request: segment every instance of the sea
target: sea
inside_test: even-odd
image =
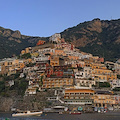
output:
[[[40,116],[36,116],[28,117],[30,116],[24,117],[12,117],[10,113],[0,113],[0,120],[120,120],[120,112],[110,112],[108,113],[85,113],[78,115],[63,114],[61,115],[57,113],[50,113],[44,114]]]

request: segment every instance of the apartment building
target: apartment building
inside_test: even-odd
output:
[[[43,81],[43,85],[42,88],[62,88],[66,86],[72,86],[73,84],[73,78],[46,78],[41,81]]]
[[[66,104],[71,104],[75,105],[73,104],[86,105],[92,105],[93,103],[93,98],[92,98],[94,94],[94,90],[88,89],[65,89],[64,98],[65,105]]]

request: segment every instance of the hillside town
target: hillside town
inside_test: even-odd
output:
[[[108,61],[104,61],[104,57],[94,56],[92,54],[83,52],[76,48],[74,46],[72,43],[67,43],[64,38],[61,38],[61,36],[58,32],[50,37],[48,41],[39,40],[35,47],[29,47],[22,50],[19,57],[7,58],[0,61],[0,75],[4,76],[5,75],[10,76],[14,74],[19,73],[19,78],[24,78],[28,83],[27,89],[25,91],[24,96],[35,96],[38,92],[40,93],[49,90],[53,90],[53,95],[46,98],[51,104],[46,108],[45,106],[43,109],[44,112],[69,111],[97,112],[99,111],[101,112],[111,110],[115,111],[116,110],[120,110],[120,59],[115,62]],[[15,79],[6,82],[10,87],[15,85]]]

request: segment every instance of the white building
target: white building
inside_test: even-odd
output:
[[[84,67],[82,71],[79,71],[75,73],[75,78],[79,79],[80,78],[91,78],[92,76],[91,77],[92,73],[91,75],[92,71],[92,68],[90,67]]]
[[[120,87],[120,79],[114,80],[116,79],[110,81],[110,83],[111,87],[114,88],[116,87]]]
[[[34,60],[36,63],[39,62],[44,61],[48,61],[49,59],[49,57],[41,54],[41,55],[38,56],[40,57],[34,58]]]
[[[60,33],[56,33],[50,37],[49,40],[50,41],[55,42],[59,43],[58,42],[61,38],[61,34]]]
[[[88,89],[92,88],[92,85],[96,85],[96,82],[94,80],[90,79],[75,79],[75,85],[76,83],[75,87],[78,88],[88,88]]]

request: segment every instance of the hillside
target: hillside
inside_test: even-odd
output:
[[[106,59],[104,60],[115,61],[120,58],[120,19],[116,20],[109,20],[111,21],[105,20],[101,20],[97,18],[91,21],[86,21],[88,22],[81,23],[76,26],[67,29],[62,32],[61,33],[62,37],[65,38],[65,41],[71,42],[78,48],[82,51],[86,52],[91,53],[94,55],[97,55]],[[18,55],[22,49],[23,49],[30,46],[35,46],[38,40],[47,40],[50,38],[48,37],[36,37],[21,35],[20,31],[15,31],[8,29],[7,29],[0,27],[0,59],[6,57],[10,57],[14,55]]]
[[[0,27],[0,59],[7,57],[10,57],[14,55],[19,55],[21,50],[27,47],[31,46],[35,46],[38,40],[47,40],[48,38],[39,37],[35,37],[29,36],[21,35],[20,31],[16,30],[18,31],[9,30],[11,29],[6,29],[2,27]]]
[[[78,24],[78,25],[71,28],[69,28],[65,30],[61,33],[63,38],[65,38],[66,41],[71,42],[78,48],[82,51],[86,52],[91,53],[94,55],[99,55],[97,56],[105,57],[105,60],[116,61],[116,59],[120,58],[120,19],[116,20],[112,20],[110,21],[106,20],[94,19],[94,20]]]

